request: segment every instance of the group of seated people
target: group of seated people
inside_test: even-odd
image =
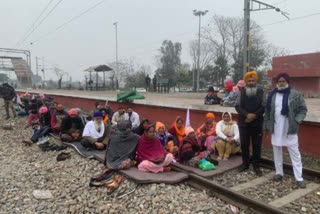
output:
[[[208,90],[208,94],[206,96],[204,100],[204,104],[209,105],[219,104],[226,107],[235,107],[237,98],[242,88],[244,88],[246,85],[244,80],[239,80],[237,84],[233,87],[233,81],[230,79],[225,82],[225,86],[224,89],[215,91],[213,87],[214,86],[210,86]]]
[[[129,168],[135,165],[142,171],[156,173],[170,171],[169,165],[173,160],[191,166],[197,166],[203,157],[208,160],[212,160],[211,154],[217,154],[219,160],[227,160],[231,155],[240,152],[239,133],[237,123],[232,120],[232,115],[226,111],[222,115],[222,120],[217,123],[215,121],[215,116],[212,112],[206,114],[204,122],[199,128],[195,130],[189,125],[185,127],[184,121],[181,117],[177,117],[168,129],[163,122],[157,121],[153,123],[149,119],[144,119],[140,121],[138,112],[133,111],[133,107],[124,108],[120,106],[114,114],[110,107],[97,104],[92,114],[93,118],[88,117],[81,113],[80,109],[71,108],[67,113],[61,104],[54,103],[53,100],[47,102],[45,97],[37,97],[29,100],[29,109],[25,109],[28,119],[27,126],[38,124],[39,128],[35,129],[34,133],[30,139],[24,140],[24,142],[29,144],[38,142],[40,138],[47,135],[51,132],[55,133],[63,142],[79,142],[83,146],[91,150],[102,150],[106,149],[106,157],[105,164],[108,169],[116,170]]]

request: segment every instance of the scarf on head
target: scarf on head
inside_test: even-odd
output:
[[[223,123],[225,126],[224,130],[222,131],[224,135],[230,137],[230,133],[232,128],[232,126],[235,122],[232,120],[232,116],[231,113],[227,112],[225,112],[222,114],[222,118],[225,114],[228,114],[230,116],[230,120],[229,122],[225,122],[223,119]]]
[[[124,160],[128,159],[130,155],[132,155],[134,152],[139,140],[139,136],[130,131],[131,132],[127,132],[126,129],[131,126],[131,125],[130,121],[126,120],[120,123],[118,127],[119,128],[117,132],[112,135],[110,141],[107,153],[107,163],[113,168],[118,168]]]
[[[166,146],[166,141],[167,143],[168,138],[170,135],[165,128],[165,125],[162,123],[158,121],[157,123],[156,121],[156,131],[155,133],[156,135],[159,139],[162,145],[162,146]],[[163,132],[165,133],[160,133],[159,130],[162,126],[163,127],[165,131]]]
[[[178,117],[177,118],[172,125],[175,129],[176,133],[176,137],[178,141],[178,142],[182,142],[182,140],[185,135],[185,131],[184,124],[179,130],[177,127],[177,121],[181,119],[182,118]]]
[[[287,88],[283,90],[278,90],[280,89],[276,88],[272,91],[270,93],[267,100],[266,108],[269,113],[271,110],[271,106],[272,98],[277,92],[283,94],[283,98],[282,105],[281,114],[288,117],[289,108],[288,107],[289,97],[291,89],[290,87]]]
[[[145,134],[144,134],[140,137],[139,142],[137,149],[137,160],[138,164],[145,160],[149,160],[150,161],[156,159],[156,158],[164,156],[165,153],[166,155],[166,152],[164,148],[157,137],[152,138],[154,139],[148,140],[146,139]]]

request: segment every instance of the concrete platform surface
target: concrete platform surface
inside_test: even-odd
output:
[[[177,93],[162,94],[156,93],[141,93],[147,98],[142,100],[135,100],[134,103],[148,105],[153,105],[158,106],[169,107],[198,110],[218,112],[228,111],[235,114],[237,113],[233,107],[223,107],[219,105],[205,105],[203,104],[206,93]],[[116,101],[116,96],[118,92],[114,91],[90,91],[68,90],[47,90],[19,89],[16,91],[27,91],[33,93],[41,93],[49,95],[64,95],[68,96],[86,98],[106,100],[112,101]],[[307,117],[304,121],[316,122],[320,122],[320,98],[311,98],[306,100],[308,110]]]

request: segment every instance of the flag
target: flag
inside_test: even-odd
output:
[[[108,99],[106,99],[105,107],[109,106],[108,105]]]
[[[33,93],[32,98],[33,99],[35,99],[35,95]]]
[[[19,95],[17,95],[17,101],[16,99],[17,103],[18,104],[22,104],[21,99]]]
[[[187,111],[186,118],[185,122],[186,120],[185,127],[191,126],[190,119],[190,111],[188,107]]]

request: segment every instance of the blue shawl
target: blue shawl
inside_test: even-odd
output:
[[[281,114],[288,117],[289,108],[288,107],[289,97],[291,89],[289,86],[288,88],[287,88],[283,90],[278,90],[278,88],[276,88],[272,91],[270,93],[267,100],[267,104],[266,107],[268,112],[272,111],[271,110],[271,107],[272,97],[278,92],[283,94],[283,100],[282,105]]]

